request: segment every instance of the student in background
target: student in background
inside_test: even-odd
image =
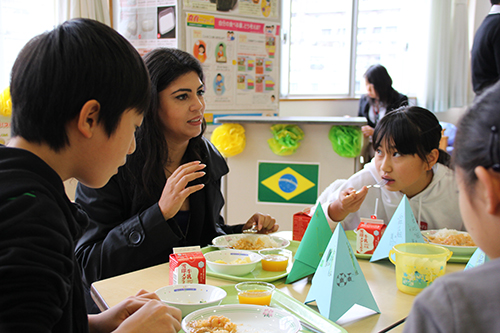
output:
[[[471,74],[473,89],[477,97],[486,89],[497,82],[500,77],[500,0],[491,0],[491,8],[489,13],[483,21],[481,25],[476,32],[471,51]]]
[[[415,298],[412,309],[404,327],[404,332],[500,332],[500,319],[497,314],[500,303],[500,285],[498,279],[500,272],[500,244],[498,240],[500,227],[500,83],[498,83],[484,92],[469,109],[460,121],[454,143],[453,162],[456,172],[459,191],[460,208],[466,228],[477,245],[491,260],[478,267],[440,277]]]
[[[364,75],[367,92],[367,94],[361,97],[359,105],[358,116],[367,118],[368,125],[363,126],[362,129],[364,136],[368,138],[372,136],[375,127],[379,120],[387,113],[402,106],[408,105],[408,97],[396,91],[392,86],[392,80],[384,66],[377,64],[369,67]]]
[[[356,229],[362,216],[368,218],[374,214],[388,224],[404,195],[408,198],[413,212],[421,229],[439,229],[444,227],[462,230],[463,225],[458,206],[458,193],[453,171],[448,167],[450,156],[439,148],[441,133],[441,126],[433,113],[423,108],[406,106],[388,113],[378,122],[373,135],[373,144],[376,157],[361,170],[337,187],[329,186],[319,198],[324,198],[320,203],[332,227],[336,226],[336,222],[342,222],[345,229]],[[369,188],[365,186],[382,182],[386,183],[380,188]]]
[[[74,245],[88,222],[87,216],[66,197],[63,181],[73,177],[90,187],[102,187],[125,161],[127,155],[135,150],[134,131],[141,125],[143,113],[149,104],[150,83],[147,70],[137,51],[113,29],[96,21],[76,18],[30,40],[19,54],[12,69],[10,87],[12,102],[12,137],[7,146],[0,146],[0,304],[0,332],[179,332],[181,315],[178,309],[164,305],[155,294],[143,291],[98,315],[87,316],[81,273],[74,254]]]
[[[224,159],[213,145],[203,136],[206,126],[204,117],[205,103],[203,95],[205,90],[201,65],[192,55],[178,49],[158,48],[145,55],[144,59],[150,74],[152,85],[152,102],[137,133],[137,150],[103,189],[94,189],[78,184],[75,201],[80,204],[90,217],[90,226],[77,244],[76,254],[84,273],[84,281],[88,287],[95,281],[167,262],[174,247],[199,245],[203,247],[212,243],[213,238],[230,233],[239,233],[256,225],[260,233],[269,233],[279,230],[275,219],[268,215],[256,213],[245,224],[226,225],[220,213],[224,203],[221,187],[221,178],[230,171]]]

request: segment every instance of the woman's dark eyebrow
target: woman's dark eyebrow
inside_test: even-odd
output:
[[[192,92],[192,90],[188,88],[181,88],[171,93],[171,95],[173,95],[179,92]],[[204,84],[203,84],[199,86],[197,90],[203,89],[204,88]]]
[[[171,95],[175,94],[179,92],[192,92],[192,90],[188,88],[182,88],[180,89],[179,89],[171,93]]]

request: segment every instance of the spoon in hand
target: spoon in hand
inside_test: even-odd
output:
[[[369,188],[373,187],[375,188],[379,188],[383,186],[385,186],[385,185],[388,181],[384,179],[383,179],[376,184],[368,185],[365,187]],[[356,192],[357,195],[361,190],[361,189],[357,191]]]
[[[251,233],[253,234],[258,232],[257,225],[258,224],[254,224],[251,228],[244,230],[243,229],[243,233]]]

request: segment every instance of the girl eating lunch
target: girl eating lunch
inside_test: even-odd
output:
[[[453,171],[448,167],[450,156],[439,148],[441,133],[441,126],[433,113],[426,109],[414,106],[404,106],[387,114],[378,122],[373,135],[374,159],[340,186],[338,180],[329,186],[318,199],[332,228],[340,221],[346,230],[355,229],[360,222],[360,218],[375,215],[388,224],[404,195],[408,198],[413,212],[422,230],[446,228],[462,230],[463,224],[458,205],[458,192]],[[366,185],[381,184],[380,188],[374,187],[368,189]]]

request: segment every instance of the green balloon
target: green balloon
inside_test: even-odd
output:
[[[283,156],[294,154],[300,145],[300,141],[304,139],[304,133],[299,126],[295,125],[276,124],[276,125],[271,126],[271,131],[274,137],[268,140],[268,144],[270,148],[276,155]]]
[[[329,138],[332,144],[333,149],[339,156],[345,157],[352,158],[360,155],[363,143],[363,135],[360,127],[356,126],[339,126],[332,126],[329,132]]]

